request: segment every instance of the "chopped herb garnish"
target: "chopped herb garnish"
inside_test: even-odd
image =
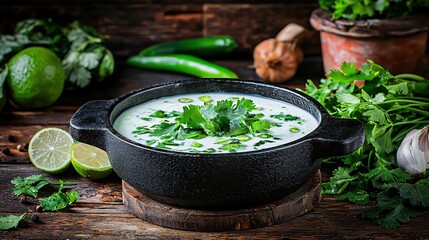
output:
[[[202,153],[210,153],[220,151],[234,152],[249,147],[243,143],[257,137],[271,140],[265,140],[258,142],[255,146],[281,139],[273,137],[269,130],[273,126],[279,127],[283,125],[277,121],[271,121],[264,118],[264,114],[260,112],[255,113],[254,110],[262,110],[262,108],[257,108],[252,100],[244,98],[232,98],[213,102],[212,96],[204,95],[198,98],[205,103],[200,105],[189,104],[183,106],[183,112],[175,111],[168,112],[163,110],[155,110],[146,118],[140,118],[143,120],[151,120],[151,118],[161,118],[162,120],[151,126],[138,126],[132,133],[137,135],[142,134],[147,134],[157,139],[147,140],[146,145],[155,146],[159,148],[167,149],[171,146],[185,145],[185,142],[179,142],[188,139],[202,139],[211,136],[219,139],[214,143],[220,145],[218,150],[211,148],[204,150],[199,150],[194,148],[202,148],[203,144],[196,141],[186,143],[188,151]],[[303,121],[300,117],[282,113],[277,115],[271,115],[271,117],[287,121],[296,120]],[[193,102],[192,98],[178,98],[179,102],[186,103]],[[250,145],[254,144],[253,140]]]
[[[269,140],[262,140],[260,141],[259,141],[252,146],[257,147],[258,147],[266,143],[271,143],[275,141]]]
[[[270,117],[280,120],[286,121],[290,121],[303,120],[300,117],[289,114],[284,114],[282,111],[280,114],[274,115],[270,115]]]
[[[165,118],[166,116],[165,111],[161,110],[156,110],[155,112],[149,115],[150,117]]]

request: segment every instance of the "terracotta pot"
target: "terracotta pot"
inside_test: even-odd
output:
[[[338,69],[344,61],[351,62],[355,64],[359,67],[369,59],[389,70],[392,74],[405,73],[420,73],[422,66],[422,60],[425,54],[428,36],[429,23],[427,16],[418,15],[384,20],[377,19],[352,21],[350,20],[331,20],[331,13],[327,12],[322,9],[316,9],[312,14],[310,20],[311,24],[316,30],[320,31],[324,69],[326,73],[333,69]]]

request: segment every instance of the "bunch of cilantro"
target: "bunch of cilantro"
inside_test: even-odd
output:
[[[429,4],[429,0],[379,0],[375,1],[363,0],[319,0],[319,5],[324,9],[332,12],[332,16],[334,19],[338,19],[342,18],[352,20],[362,19],[387,18],[406,16],[411,14],[416,11],[424,9],[428,10]]]
[[[334,70],[327,74],[318,87],[311,80],[307,83],[305,92],[316,99],[335,117],[358,119],[365,123],[365,141],[362,147],[353,153],[344,157],[325,159],[323,166],[331,174],[330,181],[322,184],[322,194],[339,194],[339,200],[347,200],[356,204],[373,204],[373,208],[363,213],[362,217],[374,219],[382,226],[386,228],[396,228],[402,223],[409,222],[419,209],[429,207],[429,174],[427,173],[423,176],[414,176],[399,167],[396,161],[396,152],[405,135],[413,129],[420,129],[429,124],[429,81],[419,76],[411,74],[402,74],[394,76],[380,66],[369,60],[359,70],[351,63],[343,63],[340,70]]]
[[[66,73],[66,77],[69,83],[82,88],[87,86],[93,81],[100,81],[113,74],[114,68],[114,59],[110,50],[103,45],[107,37],[102,35],[91,27],[74,22],[67,28],[62,27],[57,23],[49,19],[45,20],[41,19],[28,19],[17,23],[14,35],[0,35],[0,89],[7,75],[7,70],[6,63],[13,55],[26,48],[32,46],[42,46],[50,49],[58,55],[62,60],[62,64]]]

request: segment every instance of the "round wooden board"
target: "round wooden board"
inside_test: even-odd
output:
[[[240,230],[270,226],[284,222],[306,213],[314,208],[321,201],[321,174],[319,170],[317,174],[298,190],[284,198],[275,202],[251,208],[224,211],[206,210],[201,210],[182,208],[169,205],[156,201],[140,193],[124,181],[122,181],[122,188],[124,205],[129,212],[145,221],[168,228],[197,231],[219,231]]]

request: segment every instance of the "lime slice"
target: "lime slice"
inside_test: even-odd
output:
[[[108,176],[112,171],[112,167],[109,160],[107,153],[103,150],[94,146],[83,143],[77,142],[72,145],[71,153],[72,161],[71,159],[72,164],[77,172],[83,177],[87,177],[94,180],[103,178]]]
[[[38,168],[46,172],[51,173],[59,173],[65,170],[69,167],[71,161],[70,152],[71,147],[74,141],[70,134],[66,131],[62,129],[56,128],[44,128],[36,133],[32,138],[29,144],[28,150],[30,161]]]

